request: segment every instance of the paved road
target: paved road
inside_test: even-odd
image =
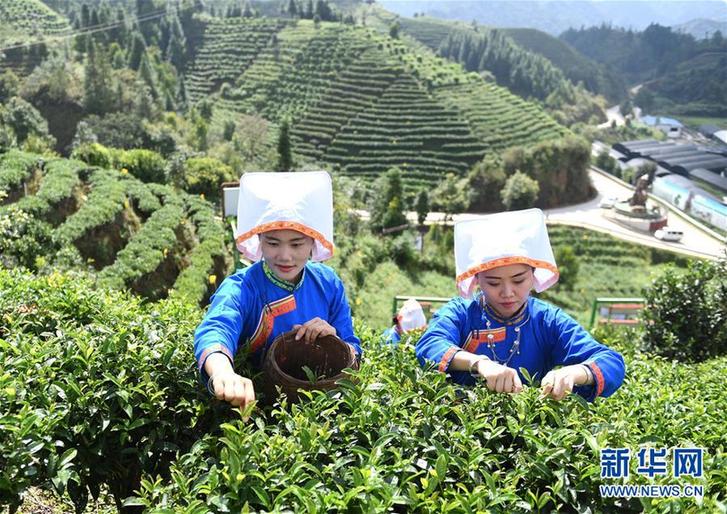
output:
[[[623,240],[656,248],[668,250],[695,257],[701,257],[714,259],[724,255],[727,249],[724,240],[721,241],[704,232],[670,210],[668,216],[668,225],[685,233],[681,242],[666,242],[656,239],[653,235],[637,231],[608,218],[611,210],[598,207],[601,199],[614,197],[624,201],[632,195],[632,190],[605,174],[591,170],[590,175],[598,194],[596,198],[587,202],[545,211],[548,222],[582,227],[606,233]],[[445,214],[440,212],[430,212],[424,224],[438,224],[444,222]],[[472,213],[454,214],[449,224],[481,215]],[[416,213],[410,211],[406,217],[412,222],[416,223]],[[369,214],[365,211],[357,211],[360,217],[368,220]]]
[[[632,190],[616,181],[596,171],[589,172],[594,185],[600,194],[594,199],[585,203],[545,211],[549,222],[569,224],[586,227],[608,233],[618,238],[652,247],[665,249],[693,256],[716,258],[723,255],[726,248],[724,241],[719,241],[696,227],[673,212],[668,212],[668,222],[669,226],[684,232],[684,238],[679,242],[666,242],[656,239],[653,235],[639,232],[606,217],[609,213],[608,209],[599,208],[598,204],[602,198],[614,197],[624,201],[631,196]]]

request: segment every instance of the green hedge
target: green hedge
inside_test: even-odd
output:
[[[235,421],[222,426],[223,437],[206,437],[172,466],[171,481],[152,476],[145,477],[137,502],[153,513],[267,511],[352,512],[638,512],[650,505],[658,512],[707,511],[723,506],[727,495],[725,445],[720,414],[727,405],[727,398],[721,393],[724,359],[693,368],[676,367],[647,355],[629,354],[629,379],[615,396],[590,406],[574,397],[560,403],[541,399],[535,387],[518,396],[492,395],[483,387],[467,390],[446,383],[442,374],[420,370],[410,346],[380,347],[374,334],[362,332],[366,354],[355,381],[345,381],[338,392],[312,394],[310,400],[289,408],[275,408],[266,415],[254,414],[250,422]],[[637,500],[601,498],[598,485],[615,482],[600,478],[600,449],[626,447],[636,453],[641,445],[660,447],[699,446],[705,449],[705,479],[682,479],[681,484],[691,483],[705,485],[705,499],[656,500],[643,504]],[[651,480],[636,474],[633,460],[631,484],[672,484],[670,476]],[[700,392],[696,411],[691,411],[696,390]]]
[[[90,282],[77,277],[54,274],[40,278],[0,269],[0,360],[3,364],[0,378],[0,504],[18,505],[24,490],[31,485],[67,492],[81,511],[90,495],[97,497],[102,486],[108,488],[119,503],[136,489],[142,472],[163,474],[178,451],[185,451],[203,434],[211,430],[213,409],[198,380],[192,352],[192,333],[201,316],[197,309],[174,301],[148,305],[124,293],[95,291]]]
[[[106,147],[98,143],[90,143],[81,146],[74,151],[72,157],[94,166],[128,172],[135,177],[145,182],[154,182],[161,183],[165,182],[165,160],[159,153],[150,150],[142,149],[125,150]]]
[[[226,263],[225,228],[214,218],[215,214],[211,204],[199,198],[188,195],[185,199],[187,214],[195,228],[197,243],[187,256],[189,262],[188,266],[181,271],[170,291],[170,297],[177,297],[196,304],[202,304],[210,294],[212,289],[223,280]],[[215,275],[214,279],[210,278]]]

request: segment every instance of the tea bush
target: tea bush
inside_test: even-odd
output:
[[[632,351],[628,352],[630,373],[622,391],[589,407],[575,396],[561,403],[540,399],[536,387],[514,397],[492,394],[482,387],[467,390],[445,382],[443,374],[419,369],[410,346],[379,347],[373,334],[359,328],[366,350],[361,370],[337,392],[310,394],[306,403],[255,414],[249,423],[238,420],[222,425],[223,437],[206,436],[172,466],[170,482],[159,476],[146,476],[138,498],[129,502],[158,513],[252,512],[263,511],[350,512],[404,511],[409,512],[636,512],[653,508],[656,512],[707,511],[724,508],[727,497],[727,464],[724,433],[718,417],[727,405],[722,390],[724,358],[693,367],[679,366]],[[691,479],[693,484],[704,484],[705,498],[639,500],[602,498],[598,486],[609,481],[600,477],[600,449],[626,447],[634,453],[643,445],[658,447],[699,446],[705,448],[705,479]],[[631,484],[670,484],[668,477],[650,480],[638,475]]]
[[[727,259],[716,263],[704,261],[693,261],[686,272],[679,272],[670,268],[653,282],[645,291],[647,306],[644,315],[646,322],[643,340],[645,349],[663,356],[684,361],[702,361],[718,355],[727,355]]]
[[[302,404],[254,411],[251,420],[243,423],[237,411],[208,398],[197,377],[192,354],[192,333],[202,313],[175,300],[148,304],[122,293],[93,290],[89,282],[67,274],[36,277],[17,271],[0,271],[0,502],[16,507],[29,486],[51,488],[72,498],[80,512],[90,494],[96,498],[103,488],[113,493],[121,510],[144,509],[150,512],[292,511],[329,512],[407,511],[412,512],[639,512],[722,512],[727,504],[727,444],[722,417],[727,405],[723,387],[726,356],[695,364],[683,364],[642,352],[634,345],[641,333],[600,331],[596,337],[624,353],[628,369],[625,383],[613,397],[588,405],[575,396],[561,402],[541,399],[535,386],[516,396],[492,395],[483,387],[467,389],[448,383],[442,374],[418,367],[409,339],[397,347],[381,346],[378,335],[357,322],[356,329],[366,348],[361,370],[334,392],[310,394]],[[704,485],[704,497],[639,500],[602,498],[598,486],[610,483],[669,485],[676,482],[670,475],[651,479],[636,474],[633,456],[628,483],[600,478],[600,449],[629,447],[634,455],[643,446],[660,448],[695,447],[704,448],[704,478],[681,478],[675,483]]]
[[[16,271],[0,270],[0,409],[0,504],[18,505],[23,491],[30,485],[52,487],[59,492],[67,491],[79,511],[83,510],[89,495],[97,498],[102,486],[113,493],[118,505],[138,487],[142,472],[164,474],[178,451],[186,451],[201,435],[210,431],[214,410],[198,380],[192,352],[192,333],[201,316],[196,308],[175,302],[146,305],[127,294],[93,290],[91,282],[56,273],[39,279]]]

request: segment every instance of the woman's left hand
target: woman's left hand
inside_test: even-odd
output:
[[[326,322],[326,321],[316,317],[303,324],[304,325],[297,324],[293,326],[293,330],[298,330],[294,339],[298,340],[304,339],[308,343],[315,341],[318,337],[331,335],[336,336],[336,329]]]
[[[561,400],[566,396],[571,393],[575,385],[580,385],[587,382],[588,377],[582,365],[574,365],[570,366],[566,366],[556,370],[552,370],[546,374],[541,383],[541,396],[544,397],[548,396],[556,400]]]

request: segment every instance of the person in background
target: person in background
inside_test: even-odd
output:
[[[199,370],[211,394],[236,406],[244,407],[256,399],[252,380],[236,373],[232,365],[236,354],[244,349],[254,368],[261,369],[267,348],[280,333],[297,330],[296,339],[312,341],[320,336],[335,335],[352,346],[359,358],[361,353],[360,341],[354,334],[350,309],[342,282],[332,269],[320,263],[333,255],[333,214],[331,177],[325,172],[276,173],[247,173],[241,177],[236,242],[239,252],[255,263],[226,278],[212,297],[206,315],[195,331],[194,351]]]
[[[542,292],[555,284],[559,276],[548,236],[543,213],[538,209],[493,214],[455,224],[455,252],[458,287],[461,297],[454,299],[437,311],[428,328],[416,345],[416,353],[421,365],[434,363],[440,371],[448,373],[453,381],[460,384],[473,385],[478,378],[484,380],[489,390],[500,393],[519,393],[522,389],[525,378],[520,369],[525,369],[533,379],[540,381],[543,395],[559,400],[573,391],[591,402],[599,396],[607,397],[613,394],[623,382],[625,371],[624,358],[617,352],[598,342],[572,318],[559,308],[531,296],[531,291]]]
[[[406,300],[393,320],[394,325],[386,329],[382,335],[385,343],[395,345],[399,343],[403,334],[413,330],[426,328],[426,319],[422,307],[417,300],[411,298]]]

